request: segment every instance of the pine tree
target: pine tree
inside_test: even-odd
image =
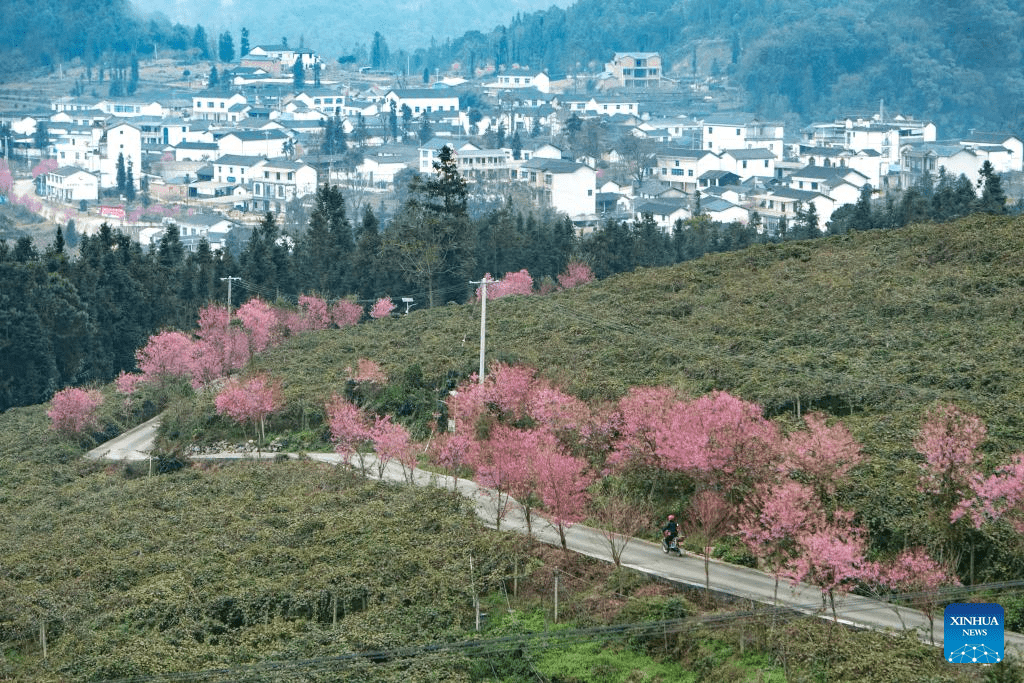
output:
[[[132,202],[135,200],[136,196],[135,184],[133,174],[133,164],[132,160],[128,160],[126,167],[124,192],[128,202]]]
[[[978,183],[982,190],[982,194],[978,206],[979,210],[992,214],[1001,214],[1006,213],[1006,195],[1001,184],[1001,176],[995,172],[991,163],[985,159],[979,172],[980,177]]]
[[[116,183],[119,194],[124,194],[126,185],[126,168],[123,153],[119,153],[116,166]]]
[[[249,35],[249,30],[244,26],[241,30],[240,45],[239,55],[242,57],[247,56],[250,50]]]

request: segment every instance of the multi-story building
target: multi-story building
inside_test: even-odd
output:
[[[605,69],[610,75],[612,80],[622,87],[639,89],[656,87],[663,81],[662,61],[659,53],[653,52],[620,52],[615,54],[611,62],[605,64]]]

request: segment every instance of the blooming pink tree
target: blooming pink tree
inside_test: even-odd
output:
[[[194,386],[207,384],[215,379],[226,376],[233,370],[242,368],[250,359],[249,343],[245,332],[241,328],[231,326],[228,309],[221,306],[211,305],[200,309],[196,342],[193,350],[192,367],[193,382]]]
[[[620,402],[618,414],[619,435],[608,460],[613,467],[624,468],[638,465],[666,470],[687,472],[708,485],[723,491],[733,500],[741,500],[756,482],[762,481],[777,459],[779,432],[773,423],[763,417],[760,407],[722,392],[715,392],[690,401],[680,400],[670,388],[633,388]]]
[[[280,321],[273,307],[257,297],[249,300],[238,309],[237,314],[249,336],[250,350],[252,354],[261,352],[267,348],[276,345],[281,339]]]
[[[784,567],[796,558],[800,550],[798,540],[803,534],[823,526],[825,518],[813,489],[792,479],[780,482],[768,481],[758,486],[741,510],[738,528],[740,536],[752,552],[775,575],[775,602],[777,603],[778,583]]]
[[[377,417],[370,434],[378,461],[378,477],[382,479],[387,463],[393,460],[398,461],[408,482],[413,484],[415,468],[418,464],[418,457],[420,450],[412,440],[408,431],[403,425],[393,422],[391,416]]]
[[[56,159],[41,159],[31,170],[32,179],[37,179],[40,175],[45,175],[57,169],[59,165]]]
[[[136,361],[145,382],[162,386],[166,386],[167,381],[173,379],[192,379],[193,373],[194,342],[189,336],[177,331],[165,331],[150,337],[145,346],[136,352]]]
[[[102,394],[97,390],[86,390],[78,388],[70,387],[57,392],[54,396],[47,414],[51,422],[51,429],[67,436],[80,436],[85,432],[96,427],[98,423],[98,409],[103,403]]]
[[[347,369],[347,373],[350,378],[357,382],[368,382],[382,385],[386,384],[388,380],[387,375],[383,370],[378,363],[370,359],[360,358],[354,370],[351,367]]]
[[[851,469],[863,460],[861,448],[841,423],[828,426],[823,413],[808,413],[803,417],[807,429],[793,432],[788,435],[782,447],[786,452],[783,468],[785,474],[810,484],[823,504],[835,496],[837,483],[845,480]]]
[[[13,191],[14,185],[13,177],[7,164],[6,161],[0,160],[0,195],[7,196]]]
[[[565,272],[559,275],[557,279],[562,289],[570,289],[575,287],[595,280],[596,279],[590,267],[582,262],[575,261],[568,264]]]
[[[373,440],[372,425],[359,408],[343,397],[335,395],[326,406],[327,418],[336,452],[342,455],[348,463],[354,454],[360,458],[361,469],[365,472],[365,463],[362,456],[368,446]]]
[[[903,599],[909,601],[911,605],[923,611],[928,618],[931,642],[934,646],[934,613],[939,602],[939,589],[946,586],[957,586],[961,583],[947,569],[931,558],[923,548],[913,548],[904,551],[890,562],[879,566],[877,582],[883,587],[896,592],[906,594]],[[903,620],[897,608],[897,615]]]
[[[333,322],[337,327],[342,328],[357,324],[362,318],[364,311],[362,307],[352,301],[344,300],[339,300],[331,309],[331,318]]]
[[[539,483],[539,491],[545,513],[556,525],[563,550],[567,549],[566,530],[575,523],[583,519],[589,498],[587,490],[594,478],[588,470],[588,464],[586,460],[563,453],[558,447],[544,449],[535,453],[533,467],[534,475]]]
[[[369,314],[371,318],[378,319],[389,317],[391,314],[397,307],[389,297],[382,297],[375,302],[371,309]]]
[[[326,329],[330,326],[331,320],[331,315],[325,300],[319,297],[303,295],[298,298],[298,305],[305,323],[305,329],[312,330],[321,330]]]
[[[860,528],[852,525],[852,521],[848,519],[843,524],[827,524],[817,529],[806,532],[797,537],[798,553],[787,565],[786,572],[794,583],[801,582],[811,583],[821,589],[823,608],[830,605],[834,621],[838,621],[835,604],[836,593],[844,594],[852,589],[858,581],[872,580],[877,574],[877,567],[866,560],[866,533]]]
[[[215,398],[216,411],[220,414],[224,414],[242,425],[249,424],[253,425],[257,443],[265,439],[265,422],[267,417],[281,408],[283,404],[279,386],[262,376],[255,376],[244,382],[230,380]]]
[[[533,294],[533,278],[526,269],[521,269],[520,271],[506,274],[504,278],[490,286],[487,294],[489,299],[496,299],[513,295],[529,295]],[[477,299],[480,300],[480,291],[478,288]]]

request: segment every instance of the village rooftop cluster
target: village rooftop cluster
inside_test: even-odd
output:
[[[130,223],[123,196],[125,167],[132,169],[129,182],[153,204],[188,205],[187,216],[175,219],[187,244],[206,238],[214,248],[223,247],[233,225],[255,223],[266,211],[285,216],[295,200],[312,199],[318,185],[328,183],[365,193],[387,195],[412,172],[429,173],[445,144],[455,149],[458,168],[475,192],[504,197],[513,187],[535,204],[569,216],[582,235],[608,219],[635,220],[649,214],[666,231],[698,210],[713,221],[751,223],[770,234],[813,204],[823,230],[838,207],[856,202],[867,185],[876,198],[914,186],[925,174],[976,177],[986,160],[1000,174],[1024,172],[1024,142],[1014,134],[976,132],[955,140],[939,140],[935,124],[884,111],[840,117],[795,130],[749,113],[717,110],[713,80],[682,85],[667,78],[658,53],[614,53],[602,73],[589,75],[590,88],[580,88],[580,79],[519,67],[473,80],[439,74],[414,84],[399,76],[354,69],[329,80],[317,53],[280,46],[256,46],[236,64],[223,69],[214,88],[191,74],[187,81],[148,88],[146,96],[58,96],[46,111],[0,113],[11,132],[2,149],[4,156],[50,162],[36,180],[35,191],[52,202]],[[160,239],[161,227],[130,226],[144,243]],[[599,144],[583,152],[578,140],[589,129],[603,132]]]

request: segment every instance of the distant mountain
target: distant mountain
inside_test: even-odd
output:
[[[462,2],[458,0],[396,0],[392,2],[371,2],[316,0],[283,3],[272,0],[145,0],[133,0],[140,13],[162,12],[171,22],[179,22],[187,26],[202,24],[211,37],[230,30],[237,44],[242,26],[249,30],[251,45],[277,43],[286,36],[289,45],[298,46],[301,42],[331,59],[352,52],[355,45],[369,45],[375,32],[380,32],[392,50],[429,45],[432,40],[439,43],[470,30],[490,31],[496,26],[511,21],[517,13],[568,5],[571,0],[506,0],[502,2]]]
[[[491,58],[562,72],[600,70],[616,51],[659,51],[663,56],[668,76],[682,80],[724,76],[743,91],[745,108],[774,118],[793,113],[803,119],[876,111],[883,100],[886,110],[937,121],[944,136],[974,128],[1023,131],[1024,120],[1024,6],[1011,0],[964,0],[952,3],[923,0],[648,0],[641,4],[619,0],[580,0],[567,9],[553,7],[543,12],[522,15],[487,35],[471,34],[427,50],[427,63],[482,63]]]

